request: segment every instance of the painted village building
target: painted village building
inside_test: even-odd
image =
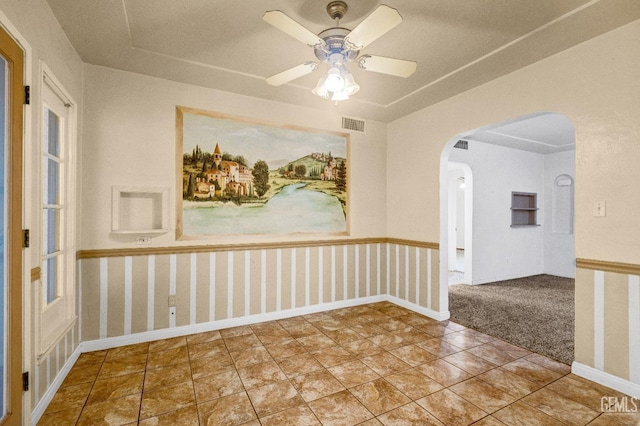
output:
[[[193,198],[209,198],[215,195],[220,195],[224,194],[225,190],[233,190],[238,196],[248,196],[254,194],[253,179],[253,175],[251,169],[244,165],[237,162],[222,160],[222,153],[217,143],[213,153],[213,168],[204,172],[204,178],[199,178],[196,184],[196,191]]]

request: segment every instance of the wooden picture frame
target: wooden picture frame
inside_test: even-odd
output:
[[[207,239],[237,235],[300,236],[301,238],[326,235],[348,235],[349,134],[324,131],[288,125],[280,125],[213,112],[178,106],[176,110],[176,185],[177,207],[176,240]]]

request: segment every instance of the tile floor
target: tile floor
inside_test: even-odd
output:
[[[568,366],[451,322],[438,322],[387,302],[382,302],[286,319],[82,354],[40,420],[39,425],[354,425],[548,425],[639,425],[640,417],[634,414],[601,413],[601,397],[608,396],[623,398],[622,394],[571,374]]]

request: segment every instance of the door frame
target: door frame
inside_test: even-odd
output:
[[[6,188],[9,205],[7,211],[7,244],[5,248],[7,255],[7,292],[6,305],[8,309],[8,320],[7,334],[11,344],[7,354],[7,381],[6,416],[0,420],[1,424],[21,424],[23,419],[23,395],[22,374],[24,370],[23,345],[24,336],[23,297],[23,234],[23,155],[25,122],[24,118],[25,108],[24,90],[25,80],[26,51],[14,37],[14,32],[0,27],[0,52],[6,61],[9,69],[8,82],[9,95],[7,106],[9,117],[7,133],[9,146],[7,152],[7,173],[11,177]]]

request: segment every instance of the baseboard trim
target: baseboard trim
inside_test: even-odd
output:
[[[572,373],[615,390],[619,391],[636,398],[640,398],[640,385],[594,368],[575,361],[572,364],[571,369]]]
[[[67,360],[51,384],[35,406],[31,413],[31,425],[36,426],[53,398],[71,369],[78,359],[82,352],[82,344],[80,344]]]
[[[394,296],[388,295],[385,299],[390,302],[413,311],[429,317],[435,320],[440,321],[444,321],[450,318],[450,311],[441,312],[435,311],[431,309],[421,306],[411,302],[403,300]]]
[[[387,295],[382,295],[327,303],[273,312],[246,316],[191,325],[182,326],[127,335],[87,341],[81,343],[82,352],[89,352],[99,350],[110,349],[115,347],[164,339],[234,327],[288,318],[342,308],[374,303],[388,300]]]

